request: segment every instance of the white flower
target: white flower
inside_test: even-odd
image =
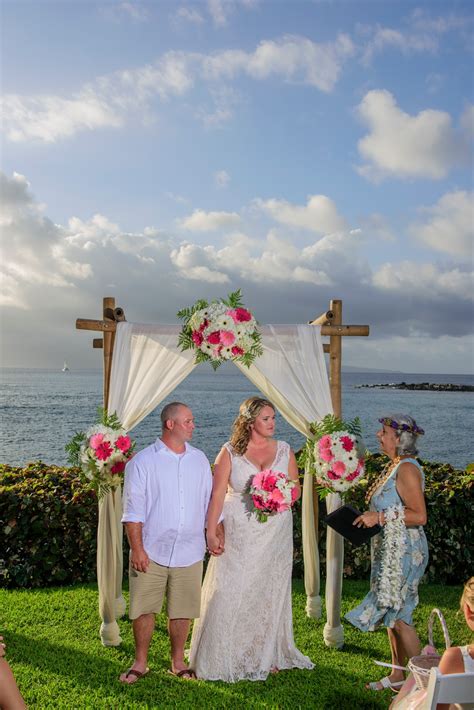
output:
[[[412,553],[412,561],[415,566],[417,566],[421,565],[424,559],[424,557],[422,553],[419,549],[415,549]]]
[[[371,619],[374,614],[377,610],[375,606],[376,605],[373,605],[369,604],[362,613],[358,617],[361,624],[366,625]]]
[[[200,345],[200,350],[204,353],[208,355],[212,355],[214,349],[212,345],[205,341]]]
[[[233,358],[232,347],[226,347],[222,347],[220,353],[220,355],[222,358],[227,360]]]

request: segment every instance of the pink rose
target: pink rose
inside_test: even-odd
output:
[[[244,354],[244,350],[239,346],[233,346],[232,349],[232,354],[235,356],[240,356]]]
[[[291,496],[292,502],[295,502],[297,500],[298,496],[298,489],[296,485],[291,489]]]
[[[213,345],[217,345],[220,344],[220,335],[219,331],[213,331],[206,338],[207,342]]]
[[[91,437],[89,441],[89,444],[92,449],[96,450],[98,447],[102,442],[104,438],[104,434],[99,433],[92,436]]]
[[[319,447],[326,448],[330,448],[332,443],[332,441],[330,435],[323,435],[319,441]]]
[[[201,333],[208,327],[209,323],[207,319],[204,319],[199,328],[199,332],[201,332]]]
[[[108,441],[104,441],[96,448],[95,452],[97,459],[105,461],[109,458],[113,451],[112,447]]]
[[[335,474],[336,473],[332,470],[329,470],[327,473],[328,478],[329,478],[332,480],[339,480],[340,476]]]
[[[130,437],[126,436],[120,436],[116,441],[116,446],[122,453],[126,453],[130,448],[132,443]]]
[[[231,331],[223,330],[221,331],[220,332],[220,341],[224,346],[228,346],[232,345],[235,341],[235,335]]]
[[[195,345],[199,347],[202,344],[203,340],[203,336],[201,332],[199,331],[193,331],[192,334],[192,339]]]
[[[344,450],[349,452],[353,450],[354,446],[354,442],[352,440],[349,436],[341,436],[340,439],[341,442]]]
[[[229,309],[226,314],[231,316],[235,322],[239,323],[242,322],[247,322],[251,320],[252,316],[250,312],[246,309],[240,307],[233,309]]]
[[[123,473],[125,469],[125,462],[116,462],[111,468],[111,473],[112,475],[119,474]]]

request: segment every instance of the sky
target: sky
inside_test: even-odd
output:
[[[71,369],[101,366],[100,351],[91,349],[92,333],[75,330],[75,318],[101,318],[103,296],[114,296],[129,321],[174,323],[177,311],[199,299],[220,298],[241,287],[244,302],[261,323],[306,323],[327,310],[331,299],[343,299],[343,323],[370,325],[370,337],[344,338],[343,362],[347,365],[426,373],[473,373],[473,266],[474,4],[459,0],[214,0],[188,1],[2,0],[1,226],[2,230],[1,349],[2,366],[60,368],[66,359]]]

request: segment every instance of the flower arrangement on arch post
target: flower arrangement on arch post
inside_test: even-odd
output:
[[[356,418],[350,421],[345,421],[333,415],[326,415],[321,421],[310,424],[311,435],[307,440],[298,460],[300,466],[307,467],[315,477],[320,495],[324,497],[330,493],[338,493],[343,494],[360,482],[365,472],[365,447],[362,440],[360,420]]]
[[[95,491],[99,499],[122,483],[126,463],[133,455],[135,444],[123,428],[115,412],[109,415],[104,408],[98,407],[99,422],[91,427],[85,432],[77,432],[65,448],[68,454],[68,460],[71,465],[79,467],[81,478],[88,488]]]
[[[218,368],[222,362],[229,360],[236,360],[249,367],[257,356],[262,355],[261,337],[257,327],[257,323],[251,312],[243,305],[241,292],[239,288],[225,299],[214,300],[210,303],[204,300],[200,299],[191,307],[180,310],[177,315],[183,322],[183,326],[178,338],[178,344],[183,351],[189,349],[195,349],[195,364],[209,361],[214,369]]]

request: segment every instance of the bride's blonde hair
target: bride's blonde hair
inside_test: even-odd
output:
[[[250,438],[252,425],[264,407],[268,406],[275,412],[275,406],[269,401],[263,398],[255,396],[244,401],[239,408],[239,414],[233,423],[230,443],[236,454],[243,455],[247,448]]]
[[[474,610],[474,577],[471,577],[466,583],[464,587],[463,593],[460,602],[460,607],[463,612],[464,609],[464,605],[467,604],[472,613]]]

